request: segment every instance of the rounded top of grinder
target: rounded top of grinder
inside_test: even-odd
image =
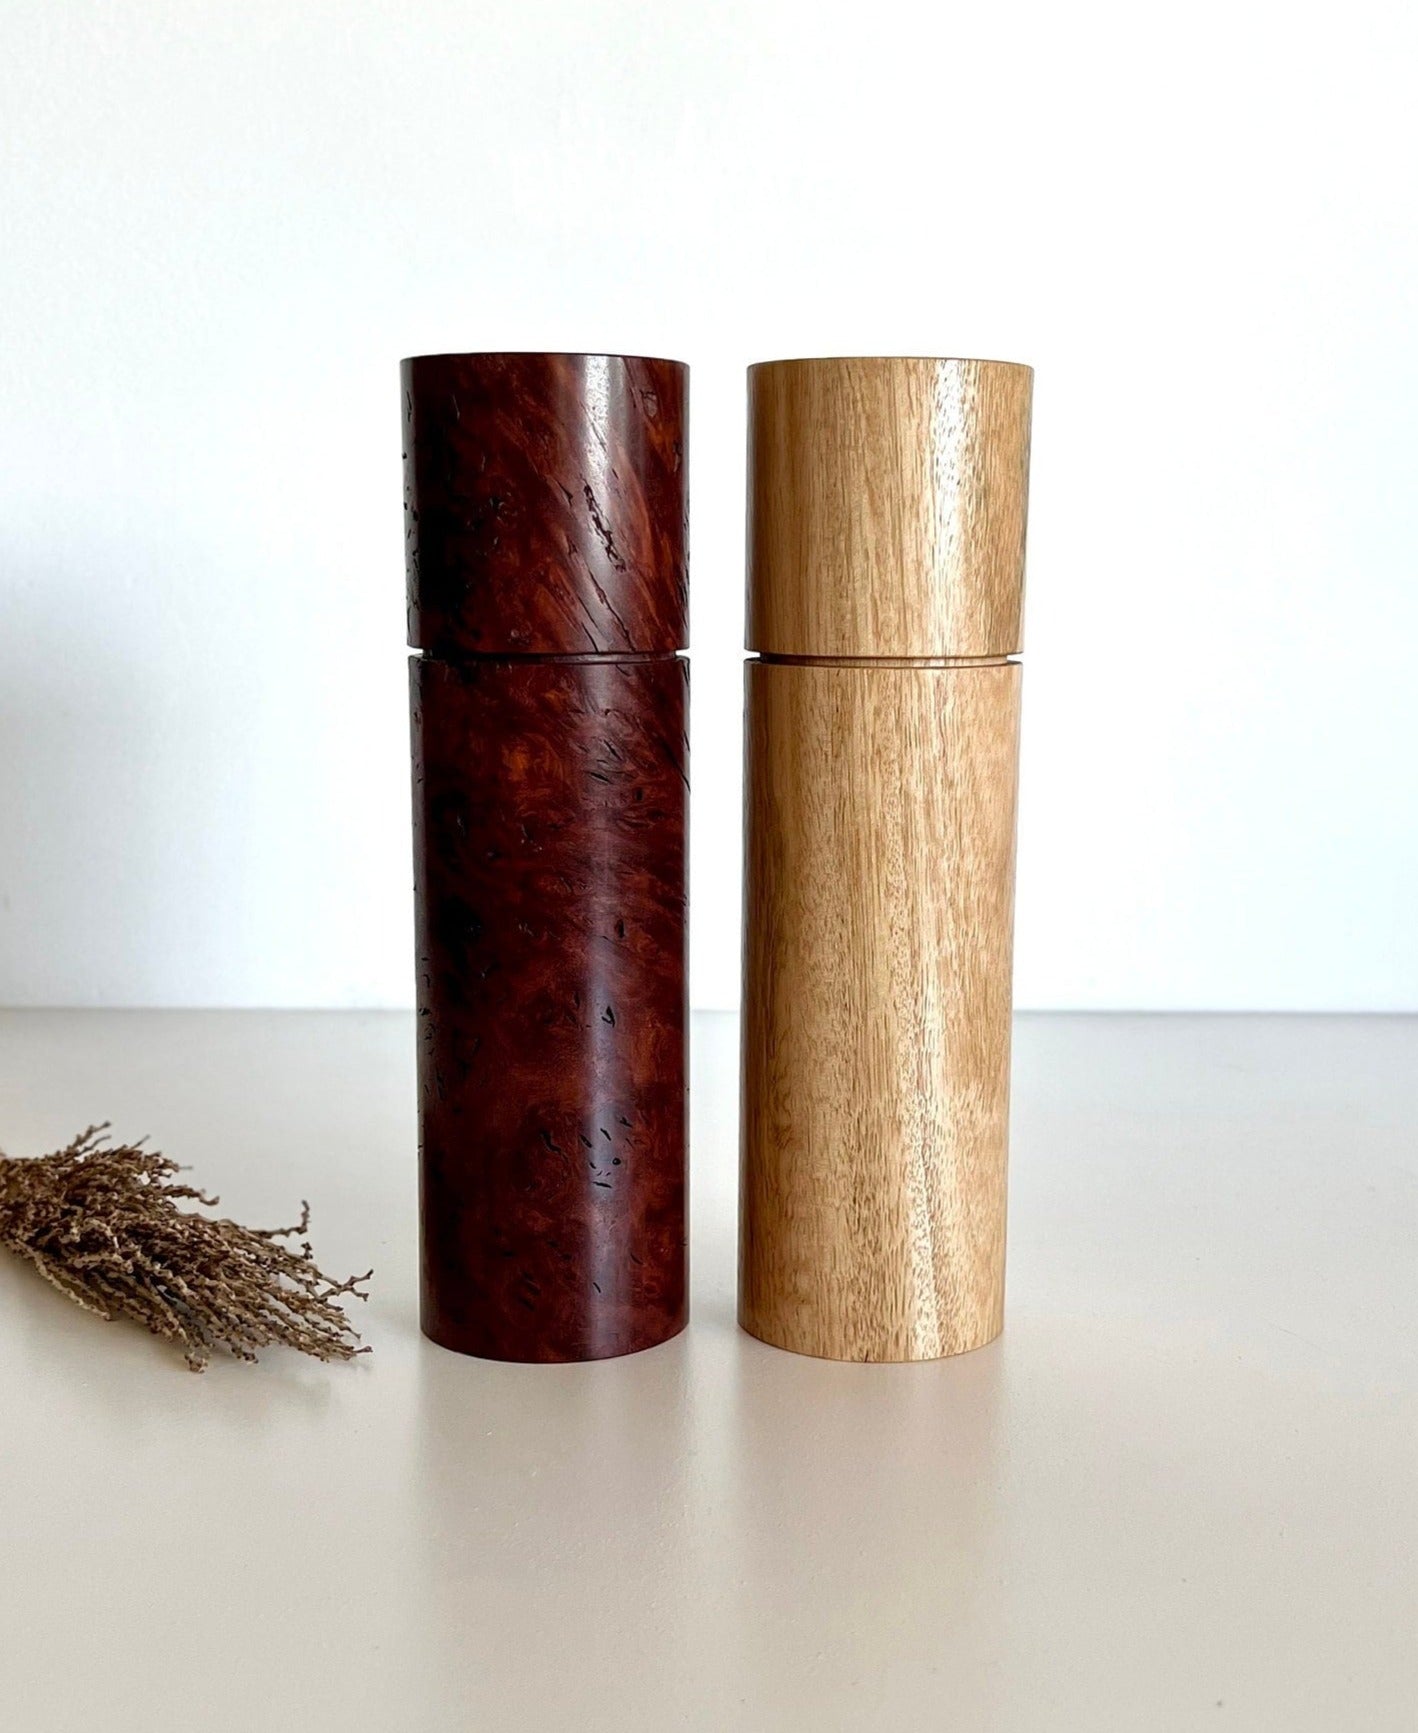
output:
[[[749,649],[771,655],[864,658],[1004,657],[1020,650],[1032,380],[1032,369],[1015,363],[965,359],[859,357],[773,361],[749,369]]]
[[[686,365],[671,360],[592,354],[472,353],[416,357],[402,362],[409,643],[437,656],[670,652],[685,646],[687,626]]]

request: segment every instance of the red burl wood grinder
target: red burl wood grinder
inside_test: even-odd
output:
[[[414,797],[423,1329],[435,1342],[464,1353],[510,1361],[578,1361],[632,1353],[671,1338],[686,1324],[686,661],[686,367],[673,361],[606,355],[489,353],[419,357],[402,363]]]

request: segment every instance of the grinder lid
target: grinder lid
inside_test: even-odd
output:
[[[413,646],[438,656],[671,652],[685,646],[687,622],[687,469],[685,455],[688,368],[676,361],[616,355],[515,353],[467,353],[417,357],[402,362],[409,639]]]
[[[962,658],[1006,656],[1020,651],[1033,369],[1016,363],[963,359],[858,357],[770,361],[749,369],[749,555],[748,648],[768,655],[864,658]]]

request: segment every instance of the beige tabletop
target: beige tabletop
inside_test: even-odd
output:
[[[254,1225],[282,1221],[308,1195],[320,1261],[338,1272],[376,1265],[366,1360],[330,1369],[275,1352],[256,1369],[221,1363],[200,1379],[140,1330],[87,1319],[11,1259],[0,1270],[0,1727],[18,1733],[369,1729],[1044,1730],[1274,1729],[1277,1733],[1418,1728],[1418,1019],[1032,1017],[1017,1027],[1009,1318],[1001,1343],[955,1362],[876,1368],[795,1359],[742,1336],[733,1325],[735,1024],[709,1016],[696,1023],[694,1321],[686,1337],[639,1357],[582,1367],[518,1367],[464,1360],[421,1341],[416,1325],[412,1020],[397,1014],[29,1013],[0,1016],[0,1140],[12,1155],[50,1149],[96,1118],[152,1138]]]

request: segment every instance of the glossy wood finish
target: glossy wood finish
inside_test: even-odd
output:
[[[685,1323],[685,665],[673,652],[685,642],[685,367],[673,362],[613,355],[471,354],[423,357],[404,363],[406,526],[413,692],[424,1330],[449,1348],[498,1359],[565,1362],[633,1352],[672,1337]]]
[[[750,370],[750,649],[773,654],[837,657],[995,657],[1020,651],[1032,369],[1011,363],[972,360],[863,358],[767,362]]]
[[[686,469],[685,459],[687,367],[669,360],[605,355],[491,353],[426,356],[402,364],[409,643],[452,660],[478,653],[673,652],[687,644]]]
[[[974,1349],[1002,1327],[1010,1028],[1014,825],[1020,666],[934,668],[751,664],[747,668],[748,756],[740,1320],[748,1331],[777,1346],[830,1358],[879,1361],[925,1359]]]
[[[681,659],[476,661],[460,669],[426,657],[413,662],[424,1330],[442,1345],[491,1359],[577,1361],[636,1351],[673,1336],[685,1323],[685,664]]]

